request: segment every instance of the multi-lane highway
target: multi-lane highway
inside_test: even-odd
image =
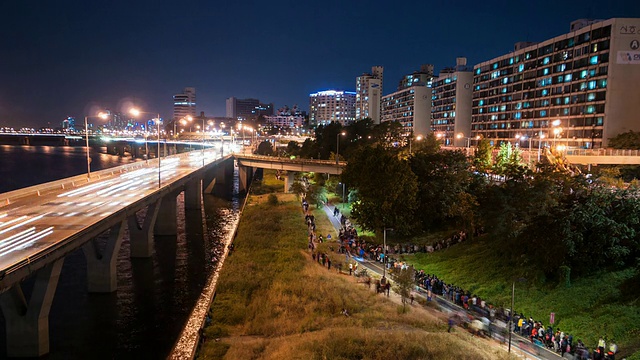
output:
[[[198,151],[162,158],[158,170],[158,159],[140,162],[94,173],[89,181],[82,176],[6,193],[0,195],[0,265],[0,277],[4,277],[6,272],[32,262],[79,232],[84,231],[116,212],[145,197],[170,185],[175,181],[199,169],[204,165],[219,158],[220,154],[214,150],[207,150],[203,152]]]

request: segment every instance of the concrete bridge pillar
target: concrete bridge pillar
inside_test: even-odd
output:
[[[117,287],[117,275],[116,270],[117,256],[123,239],[123,235],[125,227],[125,221],[123,220],[110,229],[109,235],[104,249],[100,250],[95,238],[86,243],[82,248],[87,261],[88,289],[89,293],[107,293],[116,291]]]
[[[161,198],[154,203],[148,206],[145,218],[142,225],[139,224],[136,214],[130,215],[127,219],[130,236],[130,257],[135,258],[147,258],[151,257],[153,249],[153,231],[160,208]]]
[[[239,193],[245,193],[248,189],[252,179],[253,172],[253,168],[251,167],[244,166],[238,166],[239,172],[238,171],[239,176]]]
[[[290,193],[291,191],[291,186],[293,185],[295,177],[295,172],[291,171],[287,171],[287,173],[284,180],[284,192],[286,193]]]
[[[200,178],[196,178],[189,182],[185,186],[185,192],[184,201],[185,209],[201,209],[202,199],[202,186]]]
[[[219,193],[221,194],[232,187],[233,183],[233,177],[234,163],[233,159],[227,159],[227,160],[219,163],[213,168],[205,173],[203,180],[204,181],[203,186],[205,193]]]
[[[162,198],[157,220],[154,227],[154,234],[162,236],[165,235],[169,236],[173,235],[177,235],[177,193],[173,192],[166,195]]]
[[[20,283],[15,284],[7,292],[0,294],[0,306],[5,317],[7,357],[39,357],[49,352],[49,327],[48,318],[64,259],[61,258],[39,270],[36,274],[35,282],[30,299],[26,300]]]

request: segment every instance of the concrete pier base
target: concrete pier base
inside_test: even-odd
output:
[[[243,166],[239,166],[238,168],[239,182],[239,188],[238,190],[240,194],[245,193],[246,193],[251,183],[253,172],[253,168],[251,167]]]
[[[161,236],[172,236],[177,235],[177,193],[171,193],[166,195],[162,198],[158,215],[154,228],[154,234]]]
[[[287,173],[284,180],[284,192],[287,193],[291,193],[291,186],[293,185],[295,177],[295,172],[291,171],[287,171]]]
[[[139,224],[138,220],[135,214],[129,216],[127,220],[130,237],[130,257],[135,258],[146,258],[151,257],[153,250],[153,231],[157,218],[158,213],[160,209],[161,199],[158,199],[153,205],[148,206],[145,218],[142,224]]]
[[[37,272],[34,287],[28,303],[25,297],[20,283],[15,284],[7,292],[0,294],[0,305],[5,319],[7,344],[7,357],[39,357],[49,352],[49,328],[48,317],[62,267],[64,259],[62,258],[46,266]]]
[[[185,190],[184,201],[185,209],[194,210],[201,209],[202,203],[202,184],[200,179],[194,179],[185,185]]]
[[[117,287],[117,275],[116,270],[117,256],[122,243],[125,226],[125,222],[123,221],[111,227],[107,241],[103,250],[99,249],[96,238],[92,239],[82,247],[87,263],[88,292],[92,293],[107,293],[116,291]]]

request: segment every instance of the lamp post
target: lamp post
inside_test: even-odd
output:
[[[409,153],[412,154],[412,140],[413,136],[411,135],[410,134],[409,141]],[[416,141],[419,141],[423,139],[422,135],[418,135],[416,138]]]
[[[539,134],[539,140],[538,157],[538,162],[540,162],[541,152],[541,147],[542,139],[546,138],[545,137],[545,134],[541,132]]]
[[[91,116],[86,116],[84,117],[85,127],[85,131],[86,149],[87,171],[87,179],[90,180],[90,161],[91,163],[90,156],[90,151],[88,133],[88,118]],[[93,116],[91,117],[95,117],[103,119],[105,119],[110,115],[106,113],[99,113],[98,116]]]
[[[160,115],[161,114],[157,113],[157,129],[158,133],[157,142],[157,146],[158,168],[158,188],[162,187],[161,186],[161,167],[160,144]],[[130,114],[134,116],[138,116],[141,114],[154,114],[156,113],[143,112],[138,109],[134,108],[133,108],[129,110]],[[147,157],[148,159],[148,155],[147,153]]]
[[[556,140],[558,136],[558,135],[562,133],[562,128],[558,126],[561,124],[561,120],[559,119],[557,119],[551,122],[553,129],[552,131],[554,135],[553,143],[554,149],[556,145]]]
[[[386,234],[387,230],[394,230],[391,228],[386,228],[386,225],[383,229],[383,255],[384,253],[383,260],[383,278],[387,277],[386,276],[386,269],[387,255],[386,238]]]
[[[345,188],[346,184],[342,182],[339,182],[339,183],[342,187],[342,198],[343,210],[345,206]]]
[[[514,307],[515,291],[515,287],[516,281],[519,282],[523,282],[527,280],[524,278],[520,278],[518,279],[513,281],[512,284],[512,291],[511,308],[509,320],[508,330],[509,332],[509,338],[508,351],[510,354],[511,348],[512,328],[514,323],[513,319],[515,314]]]
[[[346,135],[346,132],[342,131],[342,132],[337,133],[336,142],[336,165],[339,166],[339,141],[341,134],[342,136]]]

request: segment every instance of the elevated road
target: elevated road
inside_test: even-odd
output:
[[[285,171],[300,172],[317,172],[337,175],[341,173],[347,163],[343,161],[339,162],[326,160],[294,159],[268,156],[250,155],[237,153],[233,156],[237,159],[239,166],[253,167],[267,169],[273,169]]]
[[[149,205],[155,199],[151,195],[162,195],[170,192],[192,179],[204,164],[210,164],[221,157],[214,151],[208,150],[204,152],[199,151],[162,158],[160,172],[157,159],[147,162],[139,162],[93,173],[91,180],[84,175],[0,194],[0,292],[4,291],[11,285],[31,272],[60,257],[79,246],[76,242],[86,242],[87,239],[104,231],[123,218]]]

